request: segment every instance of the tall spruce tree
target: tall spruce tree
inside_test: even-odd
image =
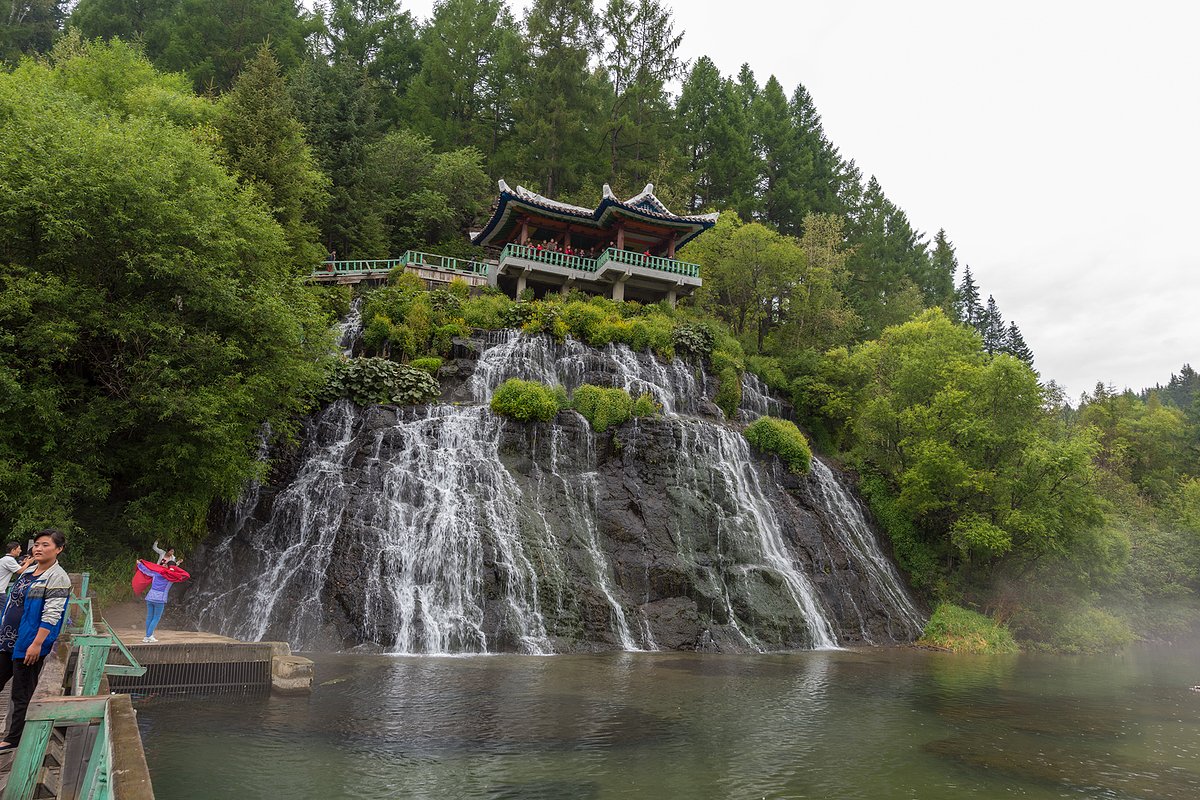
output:
[[[420,56],[414,20],[409,12],[401,11],[398,0],[329,0],[320,10],[324,23],[323,40],[331,62],[336,66],[352,66],[371,77],[377,111],[382,119],[395,122],[401,118],[399,103],[409,82],[418,69]]]
[[[411,126],[431,138],[436,148],[445,149],[473,146],[486,157],[494,176],[502,169],[507,158],[500,154],[511,139],[513,128],[513,110],[518,87],[524,84],[525,50],[516,22],[503,0],[445,0],[435,5],[431,22],[421,31],[421,69],[407,89],[406,105]]]
[[[1032,368],[1034,359],[1034,355],[1031,349],[1027,344],[1019,328],[1015,322],[1010,322],[1006,332],[1003,352],[1013,356]]]
[[[955,310],[955,316],[958,322],[979,330],[981,329],[984,311],[980,301],[981,295],[978,287],[973,278],[969,265],[967,265],[964,270],[962,279],[956,291]]]
[[[609,161],[609,180],[634,192],[648,180],[652,171],[661,164],[668,142],[673,121],[666,85],[681,75],[682,63],[676,54],[683,37],[683,33],[675,34],[670,10],[657,0],[609,0],[599,23],[606,42],[602,63],[608,77],[608,127],[605,135]]]
[[[533,0],[525,19],[526,38],[531,57],[529,76],[517,105],[516,135],[524,151],[522,162],[525,174],[538,179],[541,191],[550,197],[577,191],[594,167],[593,158],[596,148],[596,89],[589,67],[595,44],[596,20],[591,3],[586,0]]]
[[[49,51],[67,15],[66,3],[62,0],[10,0],[0,6],[0,61],[14,63],[23,55],[35,55]]]
[[[989,295],[983,314],[982,320],[978,330],[982,337],[985,351],[992,355],[1004,351],[1007,340],[1007,330],[1001,313],[993,296]]]
[[[754,142],[761,167],[761,209],[764,220],[783,233],[795,236],[800,234],[803,220],[809,205],[806,181],[813,173],[813,154],[802,148],[799,132],[794,125],[790,107],[782,86],[775,77],[771,76],[755,99],[753,106]]]
[[[923,287],[926,293],[927,304],[940,306],[949,312],[953,308],[955,297],[954,281],[958,266],[954,247],[943,228],[936,234]]]
[[[253,187],[284,230],[293,265],[300,272],[307,273],[324,256],[314,218],[327,201],[327,179],[317,169],[313,155],[304,138],[303,130],[295,114],[294,105],[277,63],[265,44],[234,82],[233,89],[222,98],[216,126],[231,166],[241,182]]]

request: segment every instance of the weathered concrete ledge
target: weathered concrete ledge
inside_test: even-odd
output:
[[[180,631],[159,631],[157,643],[143,643],[134,635],[122,635],[123,641],[140,664],[147,668],[146,676],[137,677],[112,677],[111,682],[115,691],[162,694],[239,693],[245,694],[269,691],[290,695],[311,693],[313,684],[313,665],[310,659],[293,655],[287,642],[245,642],[214,634]]]

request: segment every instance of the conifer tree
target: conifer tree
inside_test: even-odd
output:
[[[928,270],[924,286],[926,290],[926,300],[929,305],[938,305],[948,310],[952,307],[955,299],[954,280],[958,264],[953,244],[949,241],[944,228],[939,230],[935,237],[933,250],[930,256]]]
[[[430,137],[438,149],[474,146],[490,161],[503,161],[499,154],[511,138],[517,87],[524,83],[524,47],[515,21],[503,0],[445,0],[435,5],[431,22],[421,33],[421,68],[407,90],[406,104],[410,126]],[[493,166],[493,176],[504,166],[496,162]]]
[[[980,302],[980,291],[973,278],[969,265],[964,268],[963,277],[956,292],[955,315],[958,321],[977,330],[981,330],[983,318],[983,308]]]
[[[64,0],[9,0],[6,10],[0,4],[0,62],[14,63],[23,55],[33,55],[49,51],[67,13]]]
[[[862,192],[862,176],[853,161],[846,162],[825,135],[819,114],[811,95],[803,85],[797,85],[790,100],[790,108],[797,139],[797,148],[801,155],[797,165],[799,172],[797,179],[799,185],[803,187],[804,196],[800,211],[802,216],[808,214],[836,214],[848,217],[858,207]]]
[[[1010,322],[1006,334],[1003,351],[1032,367],[1034,359],[1034,354],[1025,341],[1016,322]]]
[[[265,44],[238,77],[231,91],[222,98],[217,123],[222,145],[239,180],[253,187],[285,231],[293,262],[299,272],[308,272],[324,256],[312,215],[325,204],[327,179],[317,169],[313,155],[306,142],[278,64]]]
[[[979,330],[982,337],[985,351],[993,355],[999,352],[1004,352],[1008,336],[1004,321],[993,295],[989,295]]]
[[[680,76],[683,66],[676,54],[684,35],[675,33],[670,10],[657,0],[610,0],[599,22],[606,41],[601,63],[608,75],[608,127],[605,135],[609,160],[609,180],[634,192],[648,180],[652,170],[661,162],[671,130],[671,109],[665,86]]]
[[[336,66],[351,66],[366,73],[374,81],[375,103],[381,119],[396,121],[399,116],[399,100],[419,66],[420,49],[417,43],[415,23],[410,12],[401,11],[398,0],[329,0],[321,10],[325,24],[323,38],[331,63]]]
[[[525,153],[523,166],[526,174],[539,178],[541,191],[550,197],[577,190],[592,168],[590,160],[595,152],[596,106],[595,87],[588,67],[595,43],[596,20],[591,3],[586,0],[533,0],[525,19],[527,45],[531,54],[529,77],[517,106],[517,136]]]
[[[721,77],[714,63],[706,57],[701,57],[692,68],[682,88],[678,109],[684,152],[690,164],[695,191],[691,210],[710,209],[733,209],[744,219],[753,217],[757,198],[755,192],[758,176],[752,145],[748,107],[744,101],[746,86]]]
[[[761,206],[763,218],[781,232],[793,236],[799,236],[806,209],[810,206],[806,181],[813,173],[813,154],[800,148],[800,139],[792,118],[787,98],[781,85],[772,75],[754,100],[753,106],[754,142],[761,168]]]

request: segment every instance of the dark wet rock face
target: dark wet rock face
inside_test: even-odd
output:
[[[753,455],[737,428],[711,416],[712,381],[698,368],[612,347],[602,350],[512,336],[460,342],[443,380],[445,403],[420,409],[360,408],[341,401],[308,420],[300,447],[279,457],[268,485],[252,488],[213,525],[218,532],[195,558],[204,564],[184,600],[184,612],[200,625],[244,638],[286,638],[298,647],[425,652],[558,652],[624,649],[744,651],[905,642],[918,635],[923,620],[842,480],[822,463],[802,479],[784,471],[776,459]],[[655,393],[667,413],[596,435],[578,413],[563,411],[553,423],[522,424],[494,417],[483,402],[503,379],[514,376],[577,386],[584,381]]]

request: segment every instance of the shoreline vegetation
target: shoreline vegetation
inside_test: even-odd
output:
[[[752,444],[803,472],[809,445],[849,468],[912,588],[936,611],[936,636],[999,647],[984,623],[945,604],[985,611],[1026,648],[1071,652],[1108,652],[1132,640],[1194,636],[1200,615],[1200,375],[1187,364],[1156,387],[1121,391],[1102,383],[1075,401],[1034,368],[1034,351],[962,266],[945,230],[928,240],[893,200],[830,142],[804,86],[788,94],[773,77],[761,84],[748,65],[725,77],[707,57],[683,65],[669,9],[646,0],[628,4],[663,47],[634,55],[613,17],[575,0],[536,0],[521,22],[499,0],[447,0],[423,23],[385,3],[382,26],[340,0],[326,13],[248,14],[261,28],[232,42],[218,17],[160,12],[130,23],[109,0],[81,0],[73,12],[5,33],[0,48],[0,341],[0,523],[17,538],[46,525],[69,532],[68,568],[90,567],[103,591],[119,592],[133,558],[157,538],[189,549],[205,539],[212,510],[270,472],[259,452],[292,442],[304,416],[333,396],[365,402],[428,403],[456,339],[480,330],[516,329],[600,347],[612,342],[699,365],[718,382],[713,402],[732,420],[741,402],[741,376],[749,371],[794,408],[795,433],[780,421],[746,429]],[[337,356],[330,326],[350,308],[350,289],[309,286],[305,279],[324,257],[375,257],[412,248],[477,258],[464,233],[486,215],[494,181],[506,174],[557,200],[591,206],[604,183],[619,191],[653,182],[657,197],[683,213],[722,212],[716,226],[679,251],[679,258],[700,265],[704,285],[678,308],[588,297],[510,297],[457,284],[432,291],[406,273],[362,297],[363,333],[355,359]],[[655,409],[653,400],[595,386],[572,398],[519,386],[498,400],[499,411],[539,418],[570,403],[600,432]],[[453,62],[445,36],[483,55],[474,65]]]

